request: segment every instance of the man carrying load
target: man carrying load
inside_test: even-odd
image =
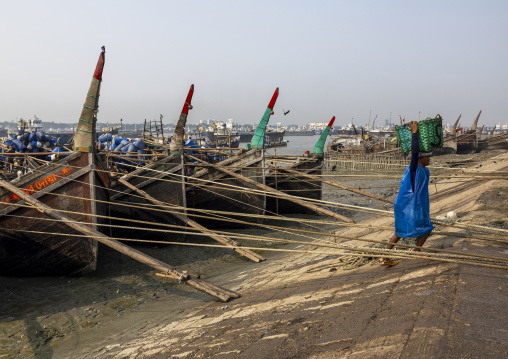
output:
[[[412,132],[411,153],[411,161],[402,178],[399,193],[394,203],[395,227],[395,232],[391,239],[387,249],[391,249],[401,238],[416,238],[416,246],[422,247],[434,228],[430,219],[430,208],[428,187],[430,174],[428,167],[431,153],[425,153],[419,152],[418,124],[415,120],[410,123]],[[393,266],[399,263],[387,258],[380,258],[381,265]],[[421,251],[418,247],[415,251]]]

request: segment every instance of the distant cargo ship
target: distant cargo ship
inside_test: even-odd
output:
[[[222,141],[226,140],[230,137],[240,136],[240,142],[251,142],[253,136],[255,132],[254,130],[252,131],[245,131],[230,133],[226,133],[214,131],[206,131],[205,133],[209,140],[213,142],[218,141]],[[279,131],[270,131],[266,130],[265,137],[271,141],[269,142],[276,143],[282,143],[283,139],[286,132],[285,130]]]
[[[284,134],[287,136],[312,136],[315,134],[313,130],[309,130],[307,131],[288,131]]]

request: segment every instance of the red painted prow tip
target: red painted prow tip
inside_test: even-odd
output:
[[[268,106],[268,108],[273,109],[274,106],[276,101],[279,94],[279,88],[277,87]]]
[[[102,74],[104,66],[105,60],[105,48],[103,45],[102,50],[102,51],[100,54],[95,71],[93,77],[98,80],[101,81],[102,79]]]
[[[329,123],[328,126],[329,127],[331,128],[334,122],[336,117],[334,115],[333,117]]]
[[[193,83],[190,87],[187,97],[182,110],[182,113],[188,114],[189,108],[192,108],[191,105],[194,89],[194,85]]]

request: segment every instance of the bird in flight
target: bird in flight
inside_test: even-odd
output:
[[[290,111],[291,110],[286,111],[283,109],[284,116],[285,115],[287,115]]]

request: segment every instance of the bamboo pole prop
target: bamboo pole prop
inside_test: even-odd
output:
[[[261,189],[267,192],[275,193],[279,195],[285,199],[293,202],[303,206],[312,210],[316,212],[321,213],[348,223],[355,223],[352,219],[333,212],[325,209],[313,204],[309,203],[306,201],[284,193],[268,186],[257,182],[222,167],[217,166],[216,169],[221,171],[229,175],[256,186]]]
[[[205,227],[187,217],[186,215],[177,213],[172,213],[173,217],[174,216],[183,222],[209,236],[213,239],[219,242],[230,247],[235,251],[240,254],[256,262],[260,262],[265,260],[265,258],[249,250],[246,250],[240,247],[240,244],[233,240],[225,236],[217,235],[210,231]],[[165,203],[157,200],[144,191],[138,188],[125,180],[119,179],[119,182],[142,196],[149,201],[161,207],[168,207]]]
[[[35,208],[53,218],[61,221],[68,226],[86,235],[92,235],[98,241],[112,248],[125,255],[164,273],[166,277],[179,280],[192,287],[224,302],[234,298],[239,298],[240,294],[214,285],[205,281],[195,278],[187,273],[179,270],[161,261],[151,257],[143,253],[124,244],[112,239],[98,231],[81,224],[67,216],[60,213],[58,211],[35,199],[20,189],[5,181],[0,179],[0,186],[4,187],[24,200]]]
[[[303,177],[311,179],[318,180],[329,185],[349,191],[362,195],[378,200],[388,203],[393,204],[393,201],[385,198],[381,196],[349,186],[332,181],[320,179],[315,176],[305,173],[301,171],[297,171],[287,168],[277,167],[277,169],[281,170]]]

